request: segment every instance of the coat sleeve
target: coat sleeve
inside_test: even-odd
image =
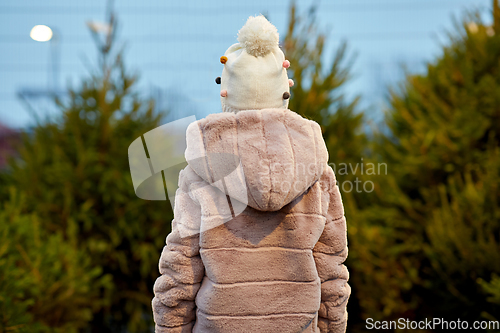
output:
[[[153,313],[156,326],[156,333],[178,333],[191,332],[196,318],[195,298],[198,291],[205,272],[199,252],[199,230],[201,210],[194,197],[189,190],[189,182],[185,176],[187,170],[183,170],[179,177],[179,187],[175,196],[174,219],[172,223],[172,231],[168,236],[159,261],[159,268],[161,275],[156,281],[154,287],[155,296],[152,302]]]
[[[315,260],[316,266],[321,282],[321,303],[318,315],[318,326],[321,333],[334,333],[345,332],[347,321],[347,314],[346,307],[350,293],[350,287],[347,282],[349,277],[348,269],[343,265],[348,253],[347,245],[346,222],[340,192],[332,169],[328,166],[322,177],[321,182],[322,189],[329,199],[325,228],[313,250],[313,255]]]

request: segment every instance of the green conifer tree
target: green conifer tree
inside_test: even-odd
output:
[[[358,228],[357,257],[356,266],[359,272],[352,276],[362,295],[371,295],[361,301],[364,317],[383,319],[403,317],[421,319],[428,317],[475,321],[482,317],[499,320],[500,308],[498,302],[498,276],[500,269],[500,65],[500,20],[498,2],[494,1],[494,24],[489,26],[482,22],[479,15],[469,15],[450,36],[450,41],[436,60],[428,64],[426,72],[420,75],[409,75],[401,89],[392,91],[386,120],[389,130],[389,135],[379,134],[375,144],[375,156],[388,163],[389,174],[376,176],[377,189],[372,202],[355,213],[356,220],[363,220],[363,228]]]
[[[38,216],[41,228],[50,234],[60,235],[86,256],[90,262],[87,267],[100,270],[100,277],[111,277],[111,286],[105,289],[94,283],[86,287],[99,293],[102,304],[93,308],[93,313],[84,331],[95,332],[144,332],[152,327],[151,303],[153,284],[159,274],[157,266],[158,257],[170,228],[172,216],[170,205],[165,201],[148,201],[138,198],[134,193],[129,167],[127,149],[132,141],[148,131],[160,125],[161,116],[153,111],[153,101],[140,96],[136,87],[137,75],[130,75],[124,65],[121,52],[115,51],[114,37],[111,33],[99,47],[99,66],[89,77],[82,80],[78,87],[69,89],[67,98],[57,101],[61,114],[56,120],[39,122],[25,138],[17,159],[2,177],[8,187],[14,187],[26,197],[26,213],[34,213]],[[110,16],[111,31],[116,31],[116,21]],[[92,35],[99,41],[99,37],[95,31]],[[76,256],[70,260],[77,262],[80,258]]]

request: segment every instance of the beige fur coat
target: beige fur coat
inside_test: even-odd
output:
[[[179,174],[179,188],[176,194],[172,231],[168,236],[159,263],[161,276],[157,280],[154,287],[155,297],[152,303],[157,333],[191,332],[202,333],[250,333],[345,332],[347,319],[346,305],[350,294],[347,270],[343,263],[347,256],[346,224],[342,202],[333,171],[327,164],[328,156],[319,125],[289,110],[279,109],[264,109],[211,115],[190,125],[187,131],[187,147],[185,155],[189,165]]]

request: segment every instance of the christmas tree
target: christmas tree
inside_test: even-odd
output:
[[[480,318],[499,319],[500,227],[500,91],[500,10],[495,0],[493,25],[486,25],[477,14],[469,14],[450,36],[450,41],[437,59],[428,64],[425,74],[409,75],[401,88],[392,91],[386,119],[389,134],[377,134],[372,156],[388,163],[389,173],[372,178],[377,187],[369,202],[357,208],[354,219],[358,223],[355,250],[356,259],[353,280],[360,294],[367,295],[360,300],[365,318],[387,319],[400,317],[422,319],[428,317],[474,321]]]
[[[123,52],[115,51],[116,20],[110,15],[110,32],[103,43],[96,31],[92,33],[99,47],[99,64],[90,77],[83,79],[78,87],[69,89],[67,98],[58,101],[60,115],[56,120],[40,122],[25,137],[19,152],[19,156],[2,176],[6,185],[2,189],[15,188],[26,199],[20,214],[35,214],[39,227],[50,240],[51,235],[58,235],[57,242],[63,242],[62,248],[70,247],[76,254],[67,260],[79,265],[81,256],[85,256],[85,266],[100,273],[96,276],[92,275],[82,287],[88,294],[75,295],[95,304],[82,310],[86,317],[83,327],[92,332],[144,332],[152,326],[151,304],[153,284],[158,274],[158,256],[164,244],[165,236],[169,233],[172,216],[170,205],[165,201],[145,201],[135,195],[129,168],[127,149],[131,142],[146,132],[160,125],[161,115],[153,113],[154,101],[140,96],[136,88],[137,76],[129,74],[123,62]],[[65,323],[50,320],[51,314],[34,313],[34,320],[54,329]],[[66,285],[62,285],[58,291],[51,294],[54,298],[64,297]],[[64,303],[59,303],[59,308],[54,308],[53,313],[66,311]],[[12,223],[31,223],[28,217],[22,217]],[[43,281],[51,276],[41,276]]]

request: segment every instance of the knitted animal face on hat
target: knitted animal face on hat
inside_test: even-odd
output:
[[[238,33],[238,42],[229,47],[221,58],[221,62],[224,66],[221,77],[216,79],[217,83],[221,84],[221,102],[223,112],[237,112],[243,110],[250,110],[270,108],[287,108],[290,96],[289,87],[293,85],[293,81],[288,79],[286,69],[290,64],[286,61],[283,53],[279,47],[279,36],[277,30],[263,15],[250,17]]]

